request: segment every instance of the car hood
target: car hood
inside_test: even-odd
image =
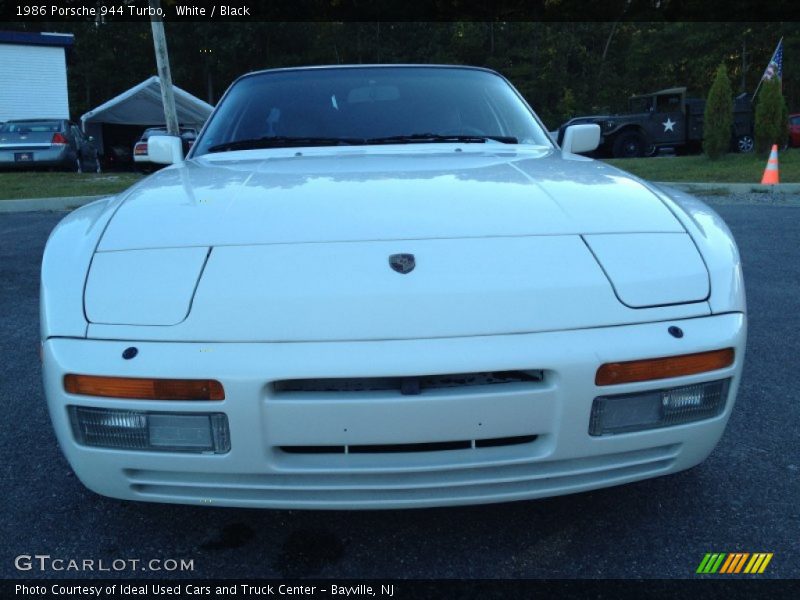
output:
[[[93,257],[86,281],[84,303],[89,338],[200,341],[316,341],[405,339],[503,334],[605,326],[708,315],[708,271],[687,232],[661,200],[637,180],[609,166],[580,157],[563,158],[546,150],[495,149],[487,147],[361,148],[243,152],[196,159],[158,173],[130,191],[111,220]],[[411,272],[395,272],[391,257],[404,254],[417,265]]]
[[[97,250],[104,251],[182,247],[485,237],[652,232],[666,233],[685,232],[681,224],[657,196],[633,177],[603,163],[574,155],[564,156],[549,149],[448,145],[293,149],[238,152],[204,156],[158,172],[130,190],[104,232]]]

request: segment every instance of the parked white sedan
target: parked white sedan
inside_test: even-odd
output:
[[[150,137],[150,158],[173,164],[119,195],[75,210],[56,227],[47,243],[42,265],[41,322],[46,397],[59,444],[82,483],[100,494],[132,500],[237,506],[307,508],[389,508],[497,502],[579,492],[681,471],[702,462],[717,444],[731,412],[742,372],[746,326],[744,287],[737,248],[726,225],[709,207],[685,194],[658,188],[607,165],[575,154],[598,144],[596,124],[568,128],[562,149],[555,146],[539,120],[506,79],[486,69],[424,66],[362,66],[272,70],[245,75],[230,87],[185,161],[177,138]]]

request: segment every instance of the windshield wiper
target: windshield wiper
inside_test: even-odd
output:
[[[392,144],[415,143],[485,143],[490,140],[508,144],[514,144],[518,143],[517,138],[509,136],[481,135],[452,135],[428,133],[413,134],[374,138],[367,139],[364,143],[371,144]]]
[[[207,151],[212,152],[265,148],[295,147],[308,146],[329,146],[362,144],[364,140],[356,138],[318,137],[267,136],[264,137],[234,141],[211,146]]]
[[[207,151],[211,153],[238,150],[265,148],[295,147],[308,146],[329,146],[375,144],[433,143],[485,143],[490,140],[508,144],[518,144],[517,138],[508,136],[450,135],[427,133],[371,138],[311,137],[272,136],[234,141],[211,146]]]

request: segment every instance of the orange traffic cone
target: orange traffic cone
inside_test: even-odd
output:
[[[772,185],[779,184],[779,176],[778,153],[777,144],[773,144],[768,161],[761,182],[762,185]]]

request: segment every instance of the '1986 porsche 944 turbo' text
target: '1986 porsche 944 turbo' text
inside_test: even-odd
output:
[[[101,494],[132,500],[241,506],[308,508],[390,508],[496,502],[578,492],[681,471],[704,461],[723,433],[739,386],[746,334],[745,299],[738,250],[724,222],[704,204],[685,194],[655,187],[611,166],[574,154],[594,149],[600,136],[596,125],[570,126],[559,149],[511,83],[492,71],[474,68],[419,66],[359,66],[272,70],[245,75],[230,87],[185,160],[179,138],[156,136],[149,140],[150,159],[171,165],[119,195],[76,209],[53,230],[42,265],[41,322],[46,397],[59,444],[82,483]]]

